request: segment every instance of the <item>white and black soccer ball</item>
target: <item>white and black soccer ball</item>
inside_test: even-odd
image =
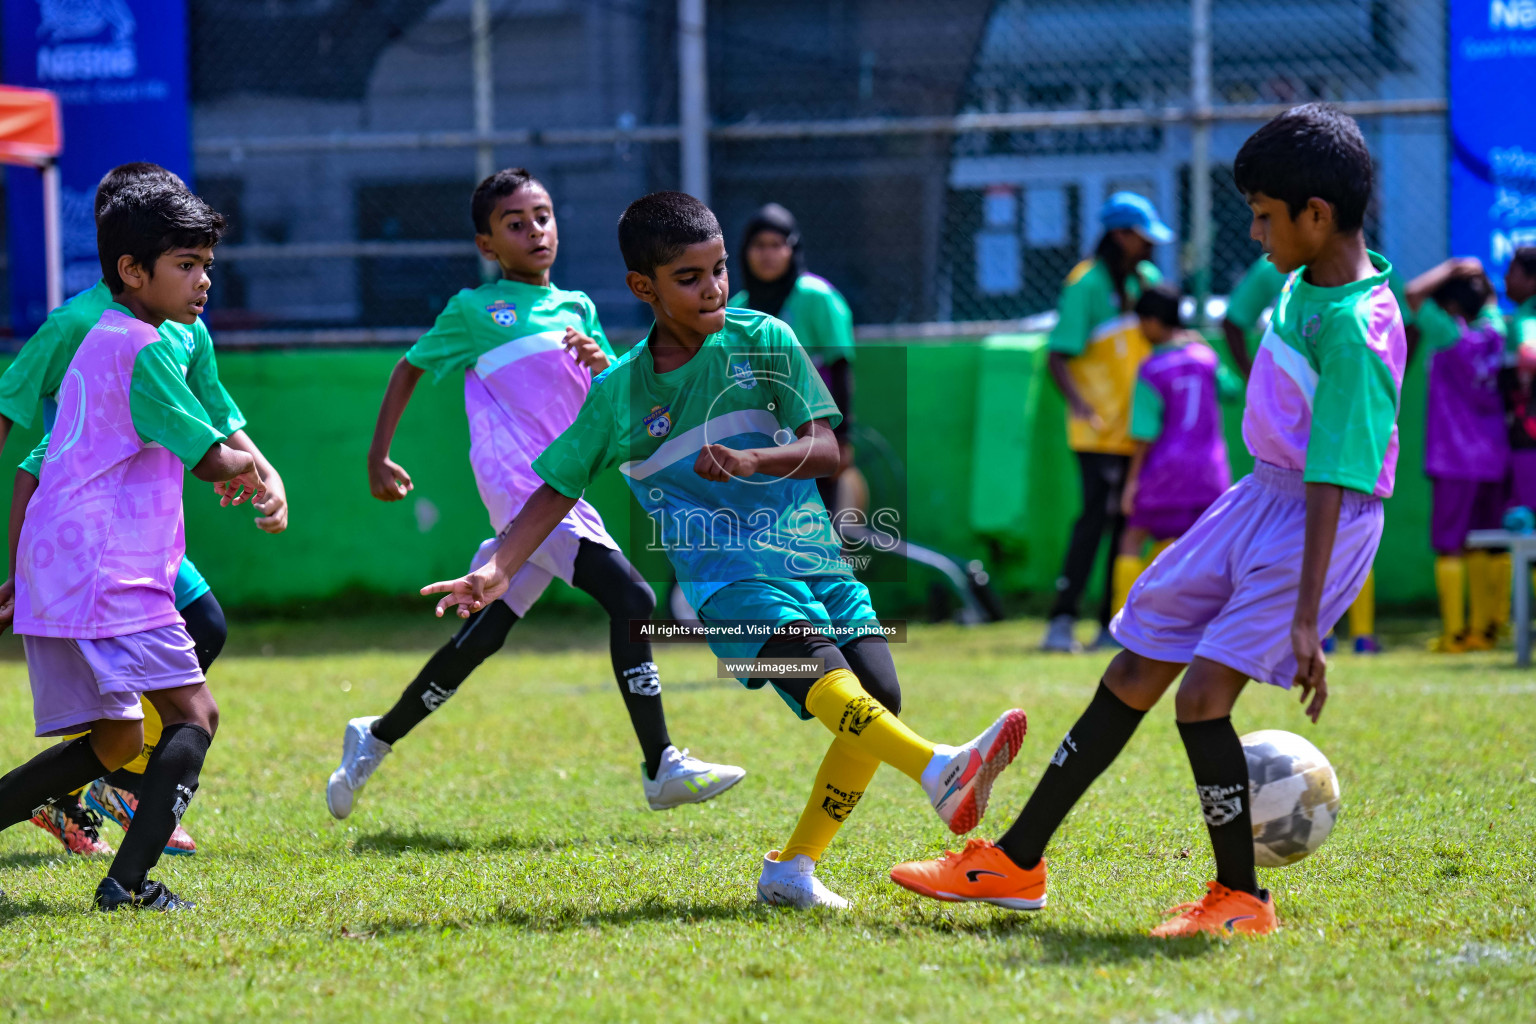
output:
[[[1313,744],[1298,735],[1280,730],[1261,730],[1241,736],[1250,777],[1250,803],[1256,863],[1265,867],[1279,867],[1296,863],[1317,850],[1327,838],[1339,816],[1341,805],[1339,781],[1331,763]]]

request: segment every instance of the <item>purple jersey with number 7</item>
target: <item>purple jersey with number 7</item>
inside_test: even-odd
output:
[[[1144,407],[1133,414],[1132,437],[1151,442],[1141,469],[1136,499],[1137,510],[1205,508],[1232,484],[1219,400],[1218,357],[1205,343],[1193,343],[1159,346],[1140,368],[1137,399]],[[1145,408],[1148,404],[1161,411],[1161,423],[1154,427],[1155,417]]]

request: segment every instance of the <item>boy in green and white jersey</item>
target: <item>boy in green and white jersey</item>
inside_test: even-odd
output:
[[[816,718],[835,734],[806,808],[789,842],[763,859],[757,895],[765,902],[803,907],[848,905],[814,878],[815,863],[862,796],[880,763],[889,762],[923,786],[939,816],[958,834],[973,828],[984,811],[993,781],[1016,754],[1026,730],[1023,711],[1008,711],[974,741],[959,748],[930,744],[899,721],[900,687],[866,588],[851,576],[813,480],[834,471],[839,457],[832,429],[839,417],[830,395],[788,326],[766,314],[727,308],[726,254],[718,221],[702,202],[681,193],[663,191],[635,201],[620,219],[619,238],[631,291],[650,306],[657,320],[648,337],[599,376],[575,420],[532,465],[543,481],[503,536],[490,561],[464,578],[427,586],[422,593],[442,593],[438,614],[453,606],[466,618],[500,596],[601,470],[618,468],[652,521],[687,597],[711,633],[711,645],[729,668],[731,659],[788,659],[817,663],[803,678],[772,678],[775,688],[802,719]],[[773,665],[739,667],[743,684],[759,689]]]

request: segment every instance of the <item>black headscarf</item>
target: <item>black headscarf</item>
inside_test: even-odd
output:
[[[743,237],[741,273],[747,288],[747,307],[777,317],[799,277],[805,270],[799,230],[794,216],[784,207],[776,203],[769,203],[757,211],[748,223]],[[748,247],[755,236],[766,229],[783,235],[793,250],[790,266],[781,277],[774,281],[763,281],[755,277],[745,256]]]

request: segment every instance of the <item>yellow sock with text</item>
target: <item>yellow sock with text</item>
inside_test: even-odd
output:
[[[816,775],[811,796],[789,840],[783,847],[777,859],[782,862],[803,854],[818,862],[842,824],[857,805],[880,765],[879,761],[863,753],[845,739],[835,737]]]
[[[934,754],[934,745],[918,736],[865,691],[855,675],[847,669],[833,669],[813,685],[805,701],[805,708],[820,721],[840,740],[845,740],[861,753],[894,767],[919,783]]]

